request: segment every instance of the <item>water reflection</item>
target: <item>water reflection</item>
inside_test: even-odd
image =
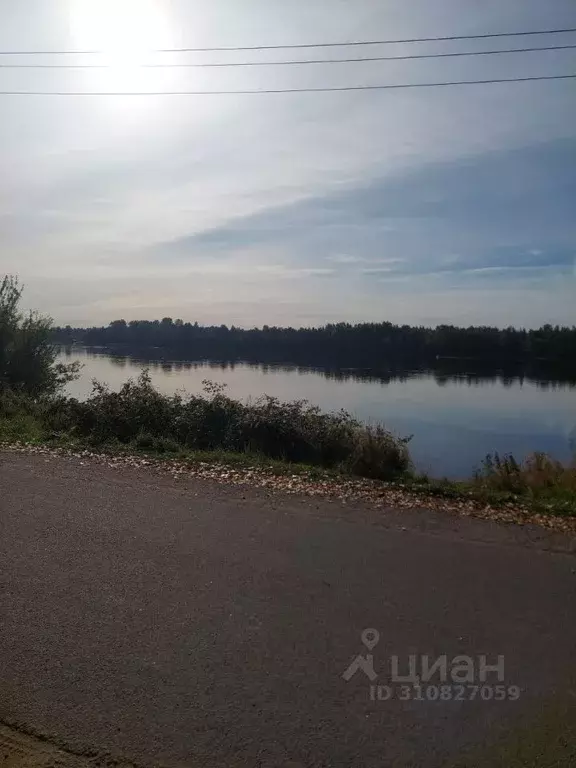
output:
[[[162,358],[162,350],[153,348],[128,354],[111,348],[97,347],[66,346],[60,348],[60,354],[66,358],[100,358],[104,356],[117,368],[133,368],[136,373],[144,368],[169,374],[175,372],[204,370],[233,371],[239,366],[246,367],[266,375],[271,373],[304,374],[312,373],[333,381],[359,381],[386,386],[392,382],[405,382],[415,379],[433,379],[438,386],[455,385],[477,387],[497,383],[508,389],[528,383],[542,390],[576,389],[576,375],[571,372],[555,372],[554,378],[548,378],[536,372],[517,370],[513,371],[482,368],[480,363],[476,363],[473,370],[464,370],[463,365],[470,366],[470,361],[448,360],[438,360],[433,367],[411,370],[397,368],[375,369],[314,367],[283,362],[256,362],[248,360],[194,360],[180,359],[171,355],[169,359]]]

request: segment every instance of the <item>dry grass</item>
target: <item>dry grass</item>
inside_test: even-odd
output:
[[[502,457],[497,453],[486,457],[480,471],[476,473],[474,480],[475,484],[482,488],[519,493],[531,493],[535,495],[546,494],[552,489],[559,491],[576,494],[576,459],[567,465],[543,453],[535,452],[519,463],[512,455],[506,455]]]
[[[500,456],[497,452],[486,457],[480,470],[476,472],[470,487],[475,494],[510,495],[526,501],[530,507],[557,514],[576,515],[576,458],[565,464],[543,453],[535,452],[519,462],[511,455]]]

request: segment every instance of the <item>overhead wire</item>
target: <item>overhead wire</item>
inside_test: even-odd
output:
[[[576,79],[576,74],[566,74],[505,78],[495,78],[475,80],[466,80],[414,83],[401,83],[370,85],[324,87],[280,88],[259,89],[182,91],[131,91],[127,92],[111,91],[38,91],[0,90],[0,96],[48,96],[79,97],[94,96],[98,97],[119,96],[196,96],[281,94],[331,92],[387,90],[426,88],[511,83]]]
[[[309,65],[347,63],[356,63],[386,61],[395,61],[480,56],[537,52],[546,51],[576,49],[576,43],[562,45],[474,51],[450,52],[385,56],[355,57],[347,58],[262,61],[232,62],[170,62],[130,64],[130,68],[224,68],[297,65]],[[0,63],[0,69],[112,69],[119,66],[114,64],[82,64],[76,63],[56,64]]]

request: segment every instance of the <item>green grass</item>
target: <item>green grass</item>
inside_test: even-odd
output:
[[[0,442],[10,443],[19,441],[28,442],[39,442],[43,440],[45,436],[45,431],[41,422],[31,414],[25,413],[19,413],[8,417],[0,417]]]

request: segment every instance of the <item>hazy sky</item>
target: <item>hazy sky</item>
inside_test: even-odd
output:
[[[129,97],[0,96],[0,271],[18,273],[26,285],[26,304],[51,314],[59,324],[105,324],[115,318],[181,317],[203,323],[308,325],[334,320],[506,324],[576,323],[576,80],[431,89],[274,95]],[[113,63],[112,70],[0,69],[0,90],[208,90],[351,85],[576,73],[576,50],[437,60],[226,69],[144,69],[137,63],[237,61],[416,53],[576,43],[576,34],[362,48],[223,53],[150,54],[148,48],[254,45],[469,34],[576,26],[575,0],[275,0],[0,0],[0,50],[105,49],[103,56],[0,56],[0,63]]]

